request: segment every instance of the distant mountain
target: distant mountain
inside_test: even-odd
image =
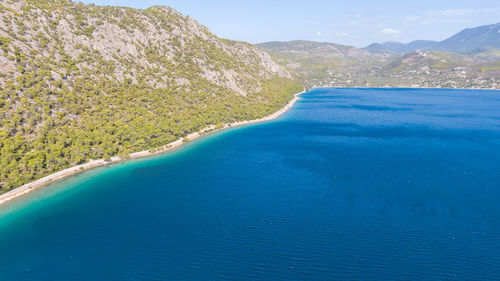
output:
[[[418,40],[405,44],[394,42],[388,42],[381,44],[385,47],[400,53],[404,53],[417,50],[430,51],[447,52],[461,54],[469,54],[474,53],[483,48],[489,47],[496,48],[500,48],[500,23],[487,25],[474,28],[466,29],[445,40],[441,41]]]
[[[333,73],[358,73],[374,65],[380,64],[379,60],[384,61],[387,57],[373,54],[370,51],[349,46],[330,43],[305,41],[291,41],[289,42],[270,42],[256,45],[271,54],[276,61],[284,66],[289,70],[299,74],[304,84],[312,86],[328,79]]]
[[[397,52],[387,47],[382,44],[376,43],[374,43],[362,49],[371,53],[372,54],[384,56],[391,56],[397,54]]]
[[[284,66],[289,70],[299,74],[300,79],[306,86],[373,87],[387,86],[394,87],[438,87],[461,88],[500,88],[500,44],[498,44],[500,24],[464,30],[451,38],[440,42],[420,40],[405,44],[394,42],[388,42],[381,44],[375,43],[361,49],[337,44],[305,41],[277,42],[262,43],[257,46],[270,53],[276,61]]]
[[[257,44],[258,47],[272,53],[293,53],[297,56],[311,56],[334,57],[341,58],[354,57],[359,58],[371,56],[370,52],[350,46],[331,43],[296,40],[297,41],[281,42],[277,41]]]
[[[404,46],[405,44],[398,42],[388,41],[390,42],[385,42],[380,45],[384,45],[383,46],[390,49],[396,51],[400,48]]]
[[[434,50],[439,42],[427,40],[417,40],[411,42],[407,44],[398,43],[394,42],[390,42],[382,43],[383,46],[392,50],[399,53],[404,53],[413,51],[418,50],[423,50],[427,51]]]
[[[455,53],[466,54],[473,52],[481,48],[488,47],[500,48],[500,23],[491,25],[487,25],[469,29],[466,29],[451,37],[439,43],[439,47],[447,51]]]

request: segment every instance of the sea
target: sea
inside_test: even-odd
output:
[[[0,280],[350,280],[500,280],[500,91],[490,90],[321,88],[305,93],[292,109],[275,121],[226,130],[196,140],[174,151],[154,157],[124,162],[87,171],[37,190],[16,201],[0,206]]]

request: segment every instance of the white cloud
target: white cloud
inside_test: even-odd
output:
[[[317,33],[316,31],[316,36],[321,37],[322,35],[322,33],[318,31]]]
[[[498,8],[482,8],[480,9],[456,9],[436,10],[432,10],[427,12],[426,15],[429,16],[434,17],[438,16],[445,17],[453,17],[470,15],[474,14],[478,14],[489,13],[498,11]]]
[[[350,35],[348,33],[342,32],[338,32],[334,35],[338,37],[347,37]]]
[[[388,36],[396,36],[400,34],[401,33],[397,30],[392,28],[388,28],[380,30],[377,34],[379,35]]]
[[[451,19],[449,18],[429,18],[421,21],[419,23],[424,25],[441,24],[439,23],[454,24],[465,23],[469,23],[472,21],[460,18]]]
[[[445,23],[449,24],[468,23],[472,21],[468,17],[475,15],[478,15],[491,13],[500,12],[500,8],[480,8],[478,9],[454,9],[434,10],[430,10],[422,14],[418,15],[408,15],[402,16],[397,18],[398,21],[405,23],[416,23],[424,25],[439,24]]]

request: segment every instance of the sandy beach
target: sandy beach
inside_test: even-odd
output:
[[[213,125],[194,133],[190,134],[183,138],[177,140],[157,149],[153,152],[148,150],[132,153],[127,157],[123,157],[117,156],[113,157],[109,160],[100,159],[96,160],[91,160],[87,163],[71,167],[47,176],[17,188],[0,196],[0,205],[22,196],[30,192],[46,185],[65,178],[80,172],[94,168],[131,159],[141,158],[159,154],[172,150],[200,137],[205,135],[226,129],[273,120],[277,118],[290,109],[305,91],[293,95],[295,97],[281,109],[270,115],[259,119],[236,122],[224,125],[218,129]]]

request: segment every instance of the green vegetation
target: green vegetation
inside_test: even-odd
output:
[[[482,48],[473,53],[476,57],[483,58],[489,60],[499,60],[500,58],[500,48],[487,47],[483,47],[485,48]]]
[[[302,41],[292,41],[290,42],[272,42],[257,45],[262,49],[269,52],[280,64],[292,71],[298,72],[301,82],[308,87],[317,86],[352,87],[438,87],[461,88],[500,88],[500,72],[498,66],[498,57],[493,48],[482,49],[484,53],[467,55],[448,53],[415,51],[399,54],[386,48],[382,45],[373,44],[363,49],[333,44]]]
[[[5,53],[9,51],[9,45],[11,41],[11,39],[6,37],[0,37],[0,47],[4,52]]]
[[[264,67],[265,54],[253,47],[243,43],[219,39],[202,26],[168,8],[156,7],[144,11],[126,8],[102,7],[60,0],[9,1],[1,7],[5,29],[0,28],[0,47],[3,51],[2,56],[8,59],[7,70],[0,75],[0,193],[73,165],[84,163],[91,159],[105,159],[147,149],[152,150],[211,125],[220,127],[225,123],[259,118],[271,114],[286,104],[302,87],[285,70],[277,71]],[[14,10],[11,5],[23,3],[22,10]]]
[[[482,72],[495,71],[499,71],[500,69],[500,61],[496,61],[498,62],[485,63],[485,64],[480,66],[480,71]]]

